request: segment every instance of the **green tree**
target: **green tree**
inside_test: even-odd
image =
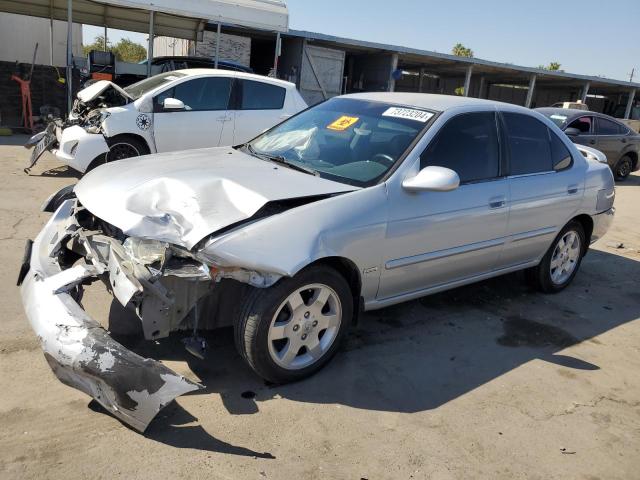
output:
[[[108,51],[113,52],[117,60],[126,62],[137,63],[147,58],[147,52],[145,47],[139,44],[134,42],[127,38],[123,38],[114,45],[110,42],[105,43],[104,35],[96,36],[92,43],[83,46],[83,51],[86,56],[91,50]]]
[[[466,47],[462,44],[460,43],[455,44],[452,49],[452,54],[456,56],[467,57],[471,58],[474,57],[474,53],[471,49]]]
[[[539,65],[538,68],[541,69],[552,71],[562,71],[564,70],[560,70],[561,64],[558,62],[551,62],[547,65]]]

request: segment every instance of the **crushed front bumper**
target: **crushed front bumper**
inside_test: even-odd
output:
[[[33,243],[27,272],[23,276],[21,292],[24,307],[29,321],[39,340],[47,360],[56,376],[64,383],[88,394],[115,416],[141,433],[160,410],[178,396],[203,387],[170,370],[158,361],[141,357],[112,339],[104,328],[87,314],[71,295],[77,286],[86,279],[101,275],[100,267],[92,265],[77,265],[63,270],[58,261],[58,253],[76,227],[74,216],[75,201],[68,200],[56,211]]]

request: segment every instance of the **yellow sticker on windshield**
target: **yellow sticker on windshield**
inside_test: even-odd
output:
[[[359,117],[342,116],[327,126],[328,129],[339,131],[343,131],[347,129],[356,123],[359,119]]]

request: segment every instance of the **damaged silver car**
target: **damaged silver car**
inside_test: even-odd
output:
[[[613,218],[614,182],[610,170],[600,161],[585,158],[551,121],[537,113],[516,106],[468,98],[417,94],[370,93],[337,97],[305,111],[241,146],[159,154],[102,166],[89,173],[76,186],[53,195],[44,208],[55,213],[33,243],[28,244],[20,282],[25,309],[54,373],[64,382],[87,393],[123,421],[142,432],[161,408],[179,395],[201,387],[152,360],[142,358],[111,339],[105,330],[85,313],[79,302],[84,284],[101,279],[117,301],[138,314],[146,340],[160,339],[177,330],[195,331],[187,350],[202,356],[198,331],[233,325],[238,351],[257,374],[272,382],[289,382],[309,376],[331,360],[348,328],[362,310],[371,310],[524,268],[530,280],[544,292],[558,292],[571,283],[590,244],[602,236]]]

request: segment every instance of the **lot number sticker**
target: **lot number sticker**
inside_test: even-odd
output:
[[[356,123],[359,119],[359,117],[342,116],[327,126],[327,128],[332,130],[339,131],[343,131],[347,129]]]
[[[413,120],[425,123],[432,118],[434,114],[429,112],[415,109],[396,107],[391,107],[382,114],[383,116],[399,118]]]

